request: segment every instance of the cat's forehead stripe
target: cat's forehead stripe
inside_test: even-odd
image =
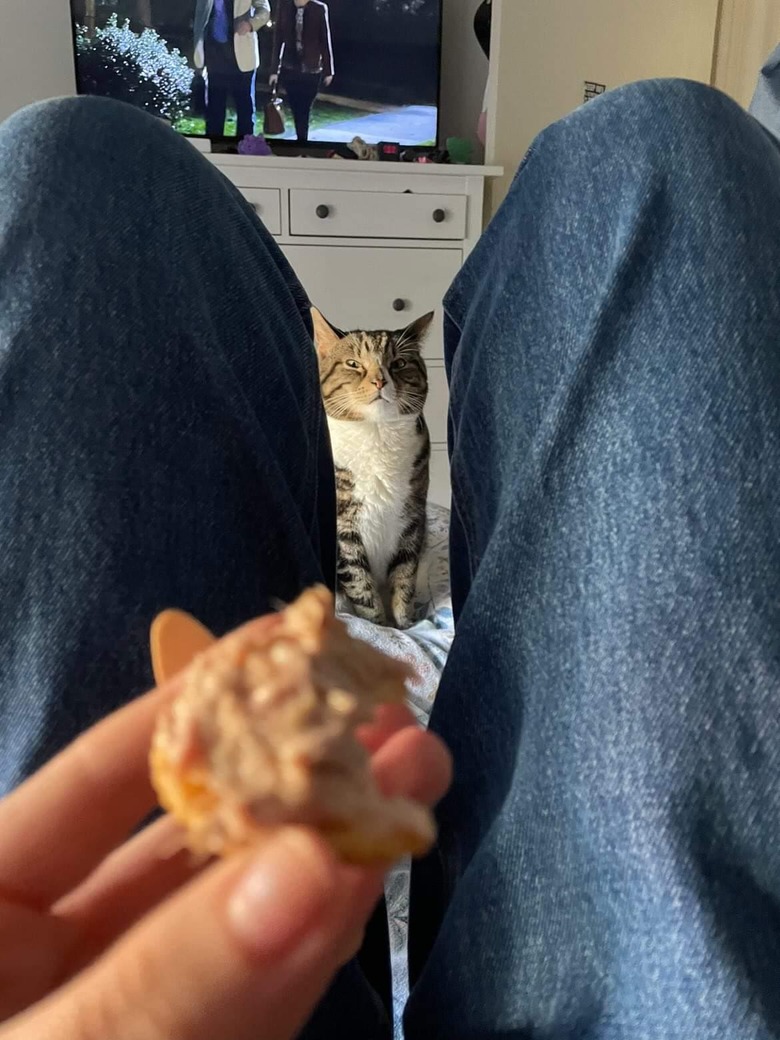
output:
[[[350,344],[356,356],[364,358],[379,357],[386,351],[389,340],[387,333],[371,334],[363,332],[357,332],[352,334]]]

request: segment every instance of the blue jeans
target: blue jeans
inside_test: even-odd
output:
[[[780,1035],[780,153],[771,138],[727,99],[693,83],[651,82],[605,95],[545,132],[535,144],[500,212],[449,293],[446,305],[453,485],[452,574],[458,628],[432,721],[455,752],[456,784],[440,808],[441,847],[415,871],[412,908],[414,987],[405,1022],[409,1040],[762,1040]],[[86,101],[59,102],[16,117],[0,129],[0,456],[2,784],[9,787],[85,726],[149,683],[146,628],[157,608],[174,602],[221,631],[333,569],[333,489],[302,295],[280,254],[236,194],[184,141],[130,109]],[[387,1028],[358,971],[347,969],[315,1018],[309,1036],[374,1040]]]

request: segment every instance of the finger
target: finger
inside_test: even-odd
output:
[[[109,1035],[116,1040],[214,1040],[217,1036],[239,1040],[288,1040],[297,1034],[340,966],[352,953],[381,890],[380,873],[341,869],[321,840],[302,830],[281,830],[251,858],[214,866],[149,916],[92,968],[82,973],[45,1006],[19,1022],[20,1035],[60,1035],[79,1040],[97,1040]]]
[[[378,707],[371,723],[360,726],[357,732],[359,740],[368,751],[373,754],[394,734],[404,728],[418,725],[407,705],[401,704],[383,704]]]
[[[55,904],[51,912],[57,919],[79,929],[83,937],[78,960],[69,965],[70,975],[90,962],[143,916],[205,869],[207,863],[194,857],[185,846],[182,829],[172,818],[165,815],[107,857],[85,881]]]
[[[386,796],[402,796],[433,806],[444,796],[452,781],[452,757],[442,741],[435,735],[410,726],[396,733],[383,745],[372,760],[372,768],[379,787]]]
[[[0,1023],[44,997],[62,979],[63,969],[80,940],[80,934],[77,927],[52,919],[50,914],[0,900]]]
[[[18,900],[45,907],[81,880],[111,849],[124,840],[138,821],[154,806],[155,798],[148,775],[148,750],[155,719],[171,689],[165,688],[142,697],[89,730],[0,804],[0,833],[4,834],[0,854],[0,889],[13,890]]]
[[[73,970],[83,967],[161,901],[204,869],[182,846],[182,831],[170,817],[163,817],[108,857],[89,878],[55,905],[54,911],[58,917],[80,927],[88,938],[81,962],[73,966]],[[401,795],[432,805],[444,794],[451,780],[451,762],[449,754],[437,738],[407,724],[388,739],[372,765],[380,787],[387,795]],[[396,716],[396,721],[403,722],[402,716]]]
[[[35,905],[49,905],[78,884],[111,850],[121,843],[157,802],[149,779],[148,754],[153,730],[160,708],[179,690],[179,680],[174,680],[113,714],[85,733],[0,804],[0,832],[4,836],[0,852],[0,890],[13,891],[19,900]],[[275,623],[275,614],[251,622],[225,639],[243,639],[249,630],[257,631]],[[56,870],[52,870],[52,849],[56,850]]]

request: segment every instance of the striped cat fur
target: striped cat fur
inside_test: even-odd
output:
[[[430,453],[430,440],[423,413],[428,391],[427,370],[420,351],[434,314],[426,314],[399,331],[342,331],[332,326],[317,309],[312,309],[321,385],[336,470],[338,549],[338,578],[341,589],[360,618],[405,629],[413,624],[417,572],[425,535]]]

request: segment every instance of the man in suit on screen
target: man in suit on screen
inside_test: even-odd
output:
[[[259,62],[259,48],[256,34],[270,19],[270,0],[258,0],[254,4],[248,0],[197,0],[194,21],[194,60],[197,68],[206,69],[207,79],[206,110],[206,132],[209,137],[219,137],[225,134],[225,120],[228,98],[232,97],[237,112],[237,136],[241,138],[255,133],[255,77]]]

